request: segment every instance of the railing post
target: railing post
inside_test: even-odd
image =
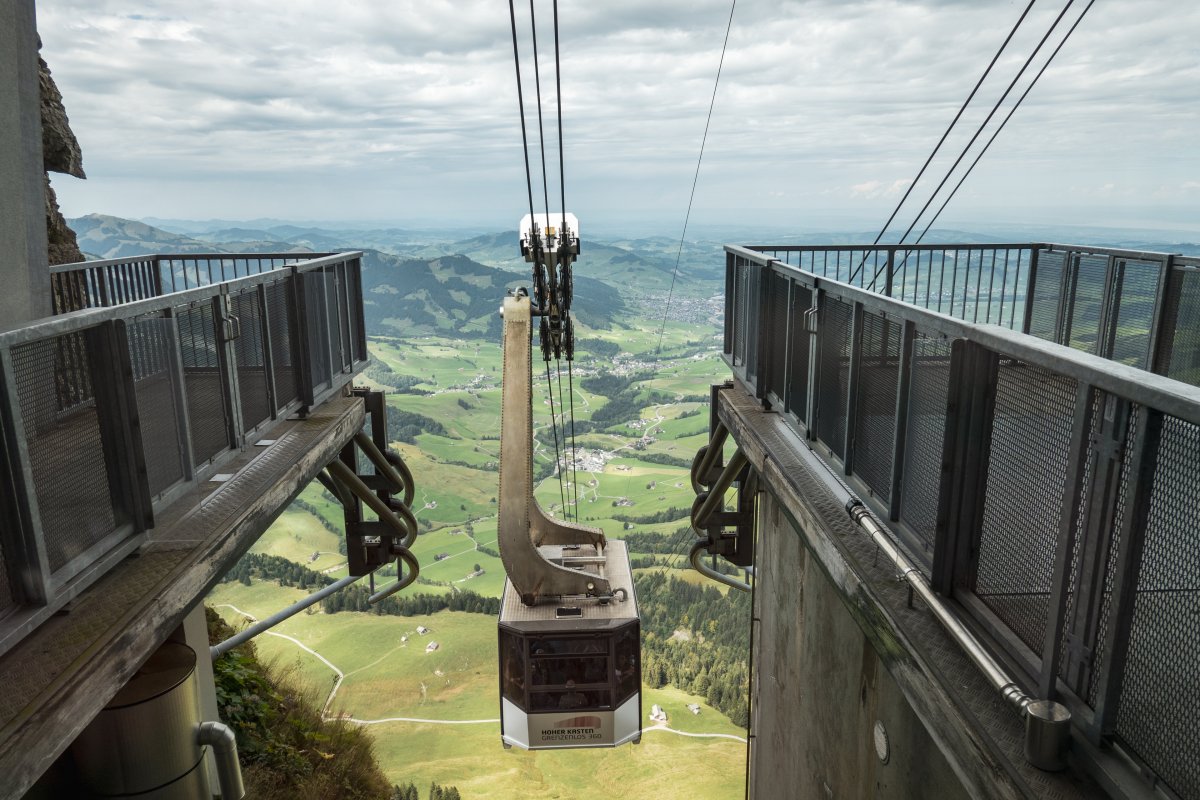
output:
[[[242,447],[244,440],[244,430],[234,341],[240,334],[240,320],[231,313],[231,304],[227,286],[222,285],[220,293],[213,298],[214,317],[217,334],[218,364],[224,398],[228,408],[226,440],[228,445],[236,449]]]
[[[89,376],[94,395],[99,430],[108,477],[110,498],[119,527],[123,512],[138,532],[153,526],[147,476],[133,386],[124,321],[113,321],[84,331],[88,357]]]
[[[277,398],[273,352],[270,334],[270,311],[266,291],[266,284],[257,284],[255,295],[259,310],[259,334],[262,345],[262,355],[264,371],[265,386],[268,398],[271,419],[277,418],[279,406]]]
[[[8,572],[12,576],[11,587],[16,604],[46,605],[51,597],[49,563],[37,504],[33,477],[10,349],[0,347],[0,401],[8,411],[7,421],[0,423],[0,455],[4,460],[0,474],[4,481],[0,495],[0,541],[6,565],[20,563],[21,569]]]
[[[885,295],[889,298],[893,296],[894,276],[895,260],[896,248],[889,246],[887,249],[885,291]]]
[[[1036,287],[1038,268],[1038,257],[1043,245],[1033,242],[1030,246],[1030,258],[1024,299],[1023,320],[1020,332],[1029,334],[1031,326],[1033,309],[1033,298]]]
[[[861,303],[854,302],[849,333],[850,341],[850,357],[845,414],[845,424],[843,442],[844,473],[849,476],[854,470],[854,456],[856,429],[857,403],[861,371],[863,314],[864,310]]]
[[[723,347],[725,353],[733,360],[733,328],[736,316],[734,304],[734,295],[735,257],[732,253],[726,252],[725,257],[726,261],[725,278],[724,313],[725,318]]]
[[[1094,716],[1087,731],[1094,743],[1115,731],[1134,614],[1134,605],[1150,506],[1163,418],[1162,412],[1143,407],[1137,433],[1131,445],[1133,449],[1124,501],[1126,510],[1122,526],[1110,601],[1110,621],[1106,633],[1103,662],[1095,667],[1099,670]]]
[[[1039,698],[1052,700],[1057,693],[1056,685],[1060,669],[1061,654],[1059,646],[1065,629],[1070,623],[1065,617],[1069,594],[1074,587],[1076,613],[1079,608],[1083,583],[1078,581],[1073,588],[1070,583],[1080,516],[1086,514],[1086,510],[1080,508],[1080,500],[1084,490],[1082,480],[1087,471],[1085,462],[1089,451],[1088,442],[1095,437],[1091,429],[1093,389],[1089,384],[1080,384],[1077,389],[1063,497],[1050,594],[1048,600],[1047,624],[1042,649],[1042,661],[1039,679]],[[1092,485],[1095,486],[1096,471],[1092,470]]]
[[[1175,259],[1173,255],[1168,255],[1162,267],[1151,325],[1151,337],[1147,367],[1152,372],[1163,375],[1169,374],[1175,331],[1177,325],[1183,273],[1175,269]]]
[[[913,369],[912,362],[916,328],[912,321],[902,321],[901,326],[901,335],[898,384],[896,402],[895,422],[893,435],[892,470],[890,483],[888,516],[890,520],[898,521],[900,517],[901,491],[907,433],[911,378]]]
[[[998,361],[996,354],[967,340],[959,339],[952,342],[948,399],[943,444],[942,470],[939,491],[939,505],[930,585],[942,595],[951,595],[956,585],[973,586],[977,552],[986,488]]]

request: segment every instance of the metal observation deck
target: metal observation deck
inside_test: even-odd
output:
[[[364,425],[363,402],[346,395],[345,387],[367,362],[358,253],[336,254],[146,256],[55,267],[50,275],[57,315],[0,332],[0,678],[0,774],[7,775],[0,796],[20,796],[207,590],[300,490]]]
[[[1200,797],[1200,547],[1200,259],[1162,254],[1047,244],[898,246],[727,247],[724,354],[748,403],[721,400],[721,415],[771,492],[800,479],[782,440],[756,439],[747,415],[773,418],[820,458],[881,520],[938,593],[951,599],[959,615],[1033,697],[1057,700],[1071,710],[1074,729],[1073,770],[1112,796]],[[1050,796],[1071,796],[1047,772],[1024,779]],[[970,697],[960,701],[986,723],[989,703]],[[853,562],[853,546],[842,542],[817,558],[839,551]],[[835,583],[842,566],[826,567]],[[872,568],[869,542],[860,548]]]

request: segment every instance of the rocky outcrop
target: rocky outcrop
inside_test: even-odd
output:
[[[39,74],[44,168],[48,173],[52,171],[67,174],[82,179],[86,178],[82,164],[82,156],[79,144],[70,126],[60,93],[44,60],[39,57]],[[47,173],[46,186],[46,214],[50,265],[83,261],[84,257],[78,246],[74,232],[68,226],[60,210]]]

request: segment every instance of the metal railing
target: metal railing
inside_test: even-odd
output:
[[[726,358],[751,393],[783,414],[891,529],[939,593],[953,597],[1035,696],[1067,704],[1080,730],[1095,742],[1115,741],[1180,797],[1200,797],[1200,697],[1193,684],[1200,665],[1200,551],[1194,541],[1200,515],[1200,388],[1137,368],[1138,359],[1113,359],[1113,348],[1070,348],[1003,327],[970,322],[823,276],[752,250],[727,246]],[[1094,319],[1120,330],[1150,318],[1152,332],[1135,350],[1169,357],[1167,371],[1195,361],[1200,324],[1200,273],[1185,258],[1157,261],[1170,302],[1134,303],[1112,283],[1116,263],[1140,261],[1124,254],[1108,257],[1105,295],[1091,295],[1086,262],[1072,270],[1068,250],[1043,247],[1035,260],[1034,297],[1025,307],[1027,320],[1041,308],[1059,308],[1055,320]],[[1067,301],[1035,289],[1048,253],[1063,252],[1071,280]]]
[[[997,324],[1200,386],[1200,259],[1160,253],[1045,243],[1019,244],[965,244],[901,245],[753,246],[748,249],[802,270],[970,322]]]
[[[191,486],[219,471],[221,465],[287,415],[319,404],[344,387],[367,362],[360,275],[360,253],[345,253],[285,265],[281,256],[272,269],[172,292],[172,284],[147,279],[154,272],[130,262],[89,263],[56,268],[56,287],[87,287],[76,299],[96,305],[0,332],[0,522],[0,654],[145,540],[156,511]],[[172,270],[197,258],[165,256],[138,262]]]

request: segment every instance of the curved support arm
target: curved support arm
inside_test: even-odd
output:
[[[727,428],[719,420],[717,426],[713,431],[708,444],[700,448],[692,464],[690,475],[693,490],[697,495],[704,491],[704,485],[700,480],[710,471],[722,452],[728,433]]]
[[[608,596],[612,593],[609,581],[596,573],[567,568],[547,560],[538,545],[565,544],[594,544],[598,550],[606,543],[601,530],[550,518],[542,511],[533,495],[532,463],[531,354],[532,329],[529,297],[506,297],[501,311],[504,319],[500,481],[498,497],[498,544],[502,562],[514,589],[526,605],[534,605],[543,598],[572,595]]]
[[[698,534],[707,529],[709,517],[714,513],[724,508],[725,493],[747,463],[747,459],[744,453],[739,449],[733,455],[721,474],[708,491],[702,503],[695,507],[691,516],[692,526]]]
[[[412,507],[415,490],[415,481],[411,471],[400,455],[392,450],[389,449],[382,452],[384,457],[400,474],[401,478],[405,481],[404,486],[404,497],[403,501],[406,506]]]
[[[741,591],[750,592],[751,588],[750,584],[735,579],[729,576],[714,570],[704,564],[700,558],[704,553],[708,542],[701,541],[694,544],[689,555],[689,560],[693,568],[708,578]]]
[[[336,482],[355,495],[376,513],[382,521],[394,528],[404,539],[401,546],[408,548],[415,542],[418,532],[416,518],[408,507],[399,505],[394,509],[378,497],[359,477],[354,471],[340,460],[336,459],[327,465],[327,469]]]
[[[404,492],[406,506],[411,506],[414,490],[412,477],[402,459],[396,458],[397,462],[407,475],[402,474],[396,463],[384,455],[376,446],[373,440],[364,432],[360,432],[355,435],[355,442],[380,473],[395,487],[394,492]]]
[[[245,792],[239,761],[235,734],[231,728],[223,723],[207,721],[200,723],[196,730],[195,741],[198,746],[211,746],[215,754],[221,800],[243,800]]]
[[[368,598],[369,604],[374,604],[402,590],[415,582],[419,574],[419,563],[414,555],[405,547],[397,547],[393,551],[409,568],[408,574],[404,574],[396,581],[384,587]]]
[[[334,480],[326,471],[322,470],[316,474],[316,478],[327,491],[344,507],[348,504],[349,500],[344,493],[344,488]]]

